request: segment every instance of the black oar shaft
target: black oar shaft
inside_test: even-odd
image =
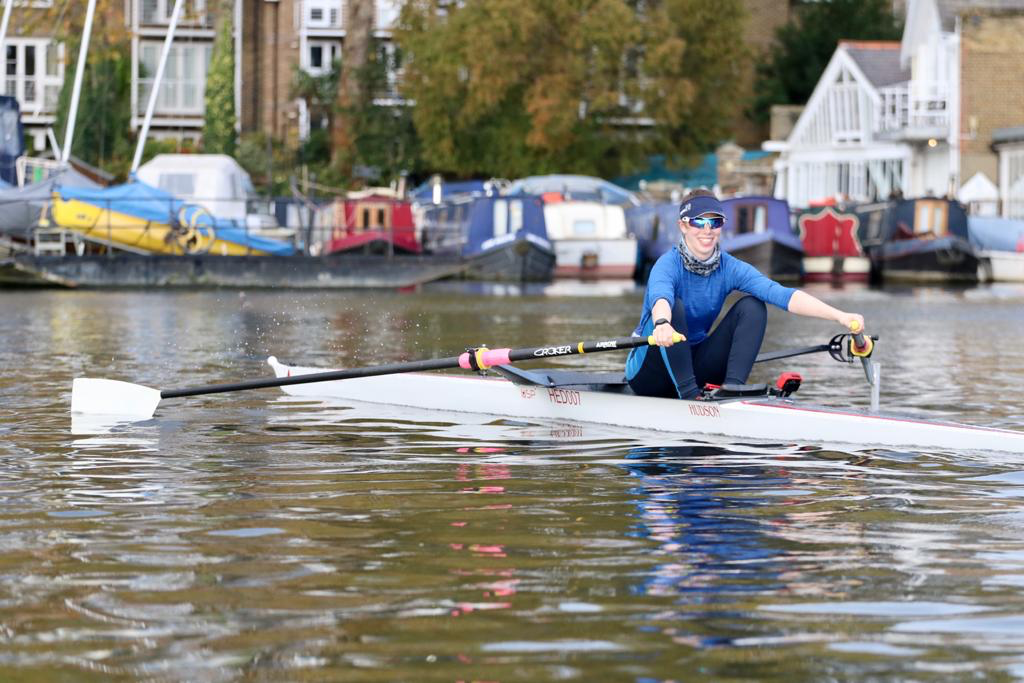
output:
[[[164,399],[310,383],[463,367],[468,354],[462,356],[397,363],[359,368],[313,373],[281,378],[263,379],[179,389],[161,390],[160,397]],[[648,344],[648,337],[626,337],[600,341],[580,342],[574,344],[513,349],[480,350],[480,358],[488,362],[483,367],[495,365],[490,359],[497,358],[510,362],[625,349]]]
[[[172,390],[162,390],[160,396],[164,399],[254,389],[278,387],[290,385],[365,377],[459,367],[459,357],[433,359],[344,370],[320,372],[281,378],[253,380]]]
[[[830,350],[830,345],[826,344],[822,344],[798,349],[786,350],[781,350],[773,352],[760,353],[755,360],[755,363],[772,361],[802,355],[826,351]]]

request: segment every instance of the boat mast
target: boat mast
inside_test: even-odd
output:
[[[14,2],[14,0],[6,0],[2,20],[0,23],[0,61],[3,65],[3,73],[0,73],[0,95],[6,95],[6,53],[4,45],[7,33],[10,17]]]
[[[165,68],[177,23],[181,12],[183,0],[175,0],[170,22],[150,94],[143,125],[140,131],[130,172],[130,176],[134,176],[141,162],[145,142],[147,138]]]
[[[65,134],[65,138],[61,156],[61,167],[66,166],[70,156],[82,82],[85,69],[92,25],[95,12],[96,0],[89,0],[77,64],[71,102],[69,108]],[[8,0],[9,6],[13,0]]]

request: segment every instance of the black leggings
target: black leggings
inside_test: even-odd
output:
[[[668,347],[651,347],[647,349],[644,362],[634,378],[629,380],[630,387],[637,395],[671,398],[693,399],[705,384],[745,384],[763,340],[767,322],[766,304],[752,296],[744,296],[735,303],[711,334],[695,346],[687,341]],[[685,310],[682,301],[677,299],[672,312],[672,327],[687,336]]]

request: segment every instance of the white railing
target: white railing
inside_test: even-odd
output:
[[[877,132],[894,132],[927,129],[947,129],[950,124],[949,84],[937,82],[911,81],[908,85],[894,86],[879,89],[881,101],[877,110],[875,126]]]

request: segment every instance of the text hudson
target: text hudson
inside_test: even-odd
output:
[[[579,391],[573,390],[568,390],[556,388],[548,388],[549,399],[552,403],[570,405],[580,405],[581,401],[581,396]]]
[[[718,406],[708,405],[689,405],[689,410],[692,415],[702,417],[712,417],[716,418],[720,417],[720,412]]]

